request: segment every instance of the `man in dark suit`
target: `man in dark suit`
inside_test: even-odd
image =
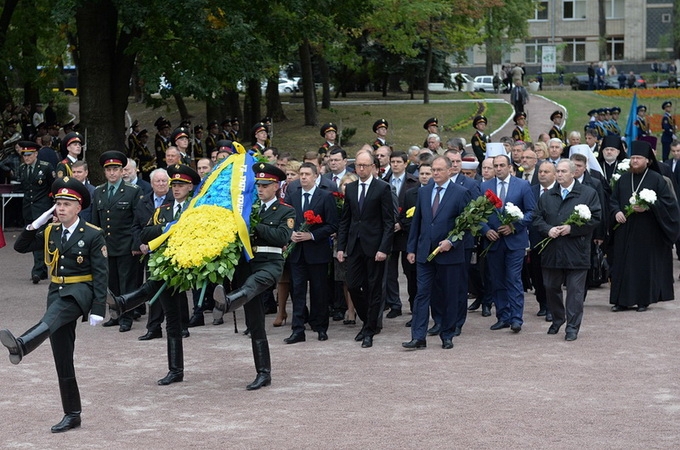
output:
[[[517,177],[523,179],[527,181],[533,186],[539,183],[538,176],[538,170],[537,170],[539,161],[537,155],[535,151],[531,149],[527,149],[522,152],[520,169],[516,174]]]
[[[18,170],[18,180],[24,193],[22,209],[22,213],[25,224],[30,224],[44,212],[54,205],[50,194],[50,190],[55,177],[54,169],[49,163],[37,160],[38,145],[30,141],[21,141],[17,143],[23,161]],[[44,252],[42,248],[36,248],[33,252],[34,263],[31,272],[31,279],[33,284],[37,284],[42,279],[47,278],[47,269],[44,262]]]
[[[418,179],[405,171],[407,166],[408,158],[405,152],[395,151],[390,158],[390,165],[391,171],[389,177],[384,180],[391,184],[397,197],[398,205],[397,217],[395,223],[392,251],[387,261],[385,300],[386,306],[391,307],[386,318],[394,318],[402,315],[402,305],[399,292],[399,277],[398,266],[401,258],[402,270],[407,279],[415,277],[415,266],[407,261],[406,244],[409,236],[404,230],[402,212],[404,208],[406,195],[408,191],[418,186]]]
[[[503,208],[498,212],[503,212],[507,203],[512,203],[523,212],[524,218],[509,225],[502,225],[498,214],[491,214],[488,223],[482,224],[482,233],[491,244],[487,260],[492,282],[493,298],[496,308],[497,322],[491,326],[492,331],[510,327],[513,332],[520,333],[523,322],[524,295],[521,275],[525,250],[529,244],[527,226],[531,223],[533,210],[535,206],[535,199],[531,192],[529,182],[510,175],[510,161],[507,156],[501,155],[494,158],[494,166],[497,178],[482,183],[481,188],[483,192],[491,189],[503,202]]]
[[[341,181],[344,175],[353,171],[347,167],[347,154],[345,150],[338,146],[334,146],[329,149],[328,164],[331,171],[322,175],[323,178],[330,180],[335,183],[337,191],[339,190]]]
[[[94,326],[102,322],[105,314],[105,301],[108,275],[107,250],[102,230],[77,217],[82,207],[87,207],[90,201],[89,192],[79,180],[66,177],[54,182],[51,191],[56,201],[56,214],[60,223],[48,225],[42,232],[38,230],[53,214],[45,215],[43,224],[29,224],[16,241],[14,250],[23,253],[47,247],[51,281],[48,291],[47,309],[40,322],[16,339],[9,330],[0,330],[0,342],[8,348],[11,363],[17,364],[49,337],[58,378],[64,415],[63,419],[50,430],[54,433],[63,432],[81,426],[81,401],[73,361],[76,324],[81,316],[85,322],[89,313],[89,323]]]
[[[88,170],[88,166],[86,162],[81,160],[82,161],[75,161],[71,167],[72,173],[72,177],[84,184],[90,195],[90,198],[93,198],[96,187],[89,183],[88,178],[89,171]],[[91,222],[92,218],[92,205],[90,204],[86,208],[82,209],[81,208],[80,217],[87,222]]]
[[[378,317],[381,313],[382,281],[384,275],[387,256],[391,251],[394,228],[394,212],[391,188],[389,184],[374,177],[373,173],[377,170],[378,162],[369,151],[361,151],[357,154],[355,166],[359,180],[347,185],[343,210],[338,232],[337,258],[342,263],[347,257],[347,270],[346,277],[349,290],[357,312],[364,325],[354,340],[361,341],[363,348],[373,347],[373,336],[378,332]]]
[[[288,344],[305,341],[305,310],[308,285],[310,302],[308,321],[312,329],[318,333],[318,339],[324,341],[328,339],[327,331],[329,322],[328,307],[329,300],[328,265],[332,258],[330,236],[337,231],[338,216],[334,196],[327,190],[318,189],[315,182],[318,175],[316,165],[309,163],[303,163],[300,168],[300,187],[292,191],[288,190],[284,202],[294,207],[296,213],[295,230],[290,238],[295,245],[288,258],[291,272],[291,287],[293,308],[292,335],[283,341]],[[322,223],[308,226],[308,231],[299,231],[301,227],[306,221],[304,215],[308,210],[321,217]]]
[[[436,157],[432,164],[433,182],[419,189],[417,203],[411,225],[407,247],[409,261],[417,264],[417,276],[418,290],[415,301],[411,332],[411,341],[401,344],[408,349],[426,348],[426,335],[429,318],[429,308],[431,303],[439,303],[438,309],[441,313],[440,334],[443,349],[453,349],[453,339],[458,318],[459,303],[466,301],[468,280],[466,253],[464,243],[460,241],[453,242],[447,239],[448,234],[454,227],[456,219],[472,199],[472,195],[470,191],[451,181],[452,168],[450,160],[445,157]],[[438,247],[440,251],[432,261],[427,261],[429,254]],[[435,285],[440,286],[436,293],[433,289]]]
[[[120,151],[108,151],[101,154],[99,161],[104,169],[107,182],[97,187],[93,199],[93,206],[92,223],[97,226],[101,226],[104,232],[108,250],[109,276],[109,287],[114,294],[118,295],[135,289],[136,276],[134,272],[135,262],[133,233],[134,211],[143,194],[138,186],[126,182],[122,179],[123,169],[127,164],[127,157]],[[129,312],[117,319],[111,319],[102,325],[111,326],[119,325],[119,332],[126,332],[131,329],[133,318],[133,313]]]
[[[128,163],[123,169],[123,179],[125,182],[139,186],[144,196],[148,196],[152,194],[153,190],[150,183],[144,180],[138,176],[137,165],[134,159],[128,159]]]
[[[145,263],[149,252],[148,245],[141,242],[141,231],[150,221],[154,214],[155,210],[163,205],[169,204],[174,201],[172,194],[169,190],[169,178],[166,170],[161,168],[153,171],[150,175],[151,183],[153,191],[151,195],[145,195],[143,199],[139,202],[135,210],[134,217],[133,233],[134,239],[134,245],[144,256]],[[144,341],[162,337],[161,325],[164,319],[164,313],[160,302],[155,302],[149,306],[146,328],[148,332],[137,339]],[[137,285],[141,285],[143,280],[139,279]]]

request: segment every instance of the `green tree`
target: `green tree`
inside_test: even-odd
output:
[[[494,6],[489,8],[485,11],[484,18],[480,25],[486,51],[486,67],[487,73],[493,73],[493,64],[501,64],[503,52],[511,50],[515,40],[524,40],[528,35],[528,19],[533,16],[536,5],[536,0],[501,0]]]

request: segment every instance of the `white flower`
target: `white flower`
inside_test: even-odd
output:
[[[595,151],[594,153],[593,151],[593,155],[595,158],[599,157],[599,152]]]
[[[579,217],[585,220],[590,220],[591,216],[591,212],[587,205],[583,204],[577,204],[574,209],[578,213]]]
[[[612,175],[612,179],[615,181],[618,181],[620,179],[621,175],[622,174],[615,173]]]
[[[638,203],[637,193],[634,192],[631,197],[630,196],[629,203],[630,205],[634,205]]]
[[[656,192],[652,190],[646,188],[641,190],[639,194],[639,198],[647,204],[650,205],[654,204],[656,202],[657,198]]]
[[[629,170],[630,168],[630,159],[623,159],[617,166],[617,170],[623,172],[625,172]]]
[[[524,215],[520,208],[510,202],[507,202],[505,206],[505,210],[507,214],[516,220],[522,220],[524,217]]]

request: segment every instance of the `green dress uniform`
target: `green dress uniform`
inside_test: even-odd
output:
[[[52,183],[55,181],[55,175],[52,166],[47,162],[37,160],[31,169],[27,164],[21,164],[19,168],[18,179],[24,194],[22,206],[22,213],[25,224],[29,224],[39,217],[43,213],[53,206],[53,201],[50,195]],[[31,272],[31,276],[35,284],[47,276],[47,270],[44,263],[44,256],[43,249],[40,247],[33,252],[34,262]]]
[[[74,162],[68,156],[58,163],[56,169],[56,178],[62,178],[65,176],[72,177],[72,166]]]
[[[484,160],[486,149],[486,144],[490,142],[490,137],[483,133],[477,130],[471,139],[471,145],[474,153],[480,163]]]

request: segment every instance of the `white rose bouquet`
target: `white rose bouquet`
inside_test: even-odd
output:
[[[634,207],[637,206],[647,209],[652,205],[656,203],[657,199],[656,192],[650,189],[645,188],[638,193],[634,192],[629,200],[629,205],[624,206],[624,214],[626,219],[632,215],[635,211]],[[612,228],[615,230],[622,224],[618,223]]]
[[[584,204],[579,204],[574,207],[574,210],[564,223],[561,225],[578,225],[578,226],[586,224],[591,218],[592,214],[588,206]],[[534,248],[539,248],[540,246],[539,254],[543,251],[548,244],[554,239],[550,237],[547,237],[538,243]]]

